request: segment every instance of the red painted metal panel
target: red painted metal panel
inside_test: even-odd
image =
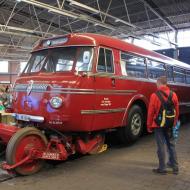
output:
[[[1,139],[3,143],[7,144],[10,139],[13,135],[14,134],[19,130],[19,128],[15,126],[12,126],[0,123],[0,139]]]

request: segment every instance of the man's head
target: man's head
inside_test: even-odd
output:
[[[159,88],[161,86],[166,86],[167,84],[167,78],[164,76],[162,76],[158,78],[157,81],[157,88]]]

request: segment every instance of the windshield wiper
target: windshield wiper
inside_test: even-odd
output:
[[[45,58],[47,58],[47,56],[43,56],[45,57],[41,60],[40,60],[39,64],[38,62],[34,69],[38,68],[36,67],[40,65]],[[41,70],[43,68],[41,67],[39,70]],[[43,65],[42,64],[42,66],[43,66]]]

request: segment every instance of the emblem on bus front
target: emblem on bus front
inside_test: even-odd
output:
[[[31,81],[30,79],[29,84],[27,88],[27,96],[29,96],[32,90],[34,81],[32,79]]]

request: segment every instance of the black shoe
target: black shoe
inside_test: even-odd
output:
[[[167,173],[167,171],[166,170],[162,170],[158,168],[157,169],[153,169],[152,171],[157,174],[164,175],[168,174]]]

